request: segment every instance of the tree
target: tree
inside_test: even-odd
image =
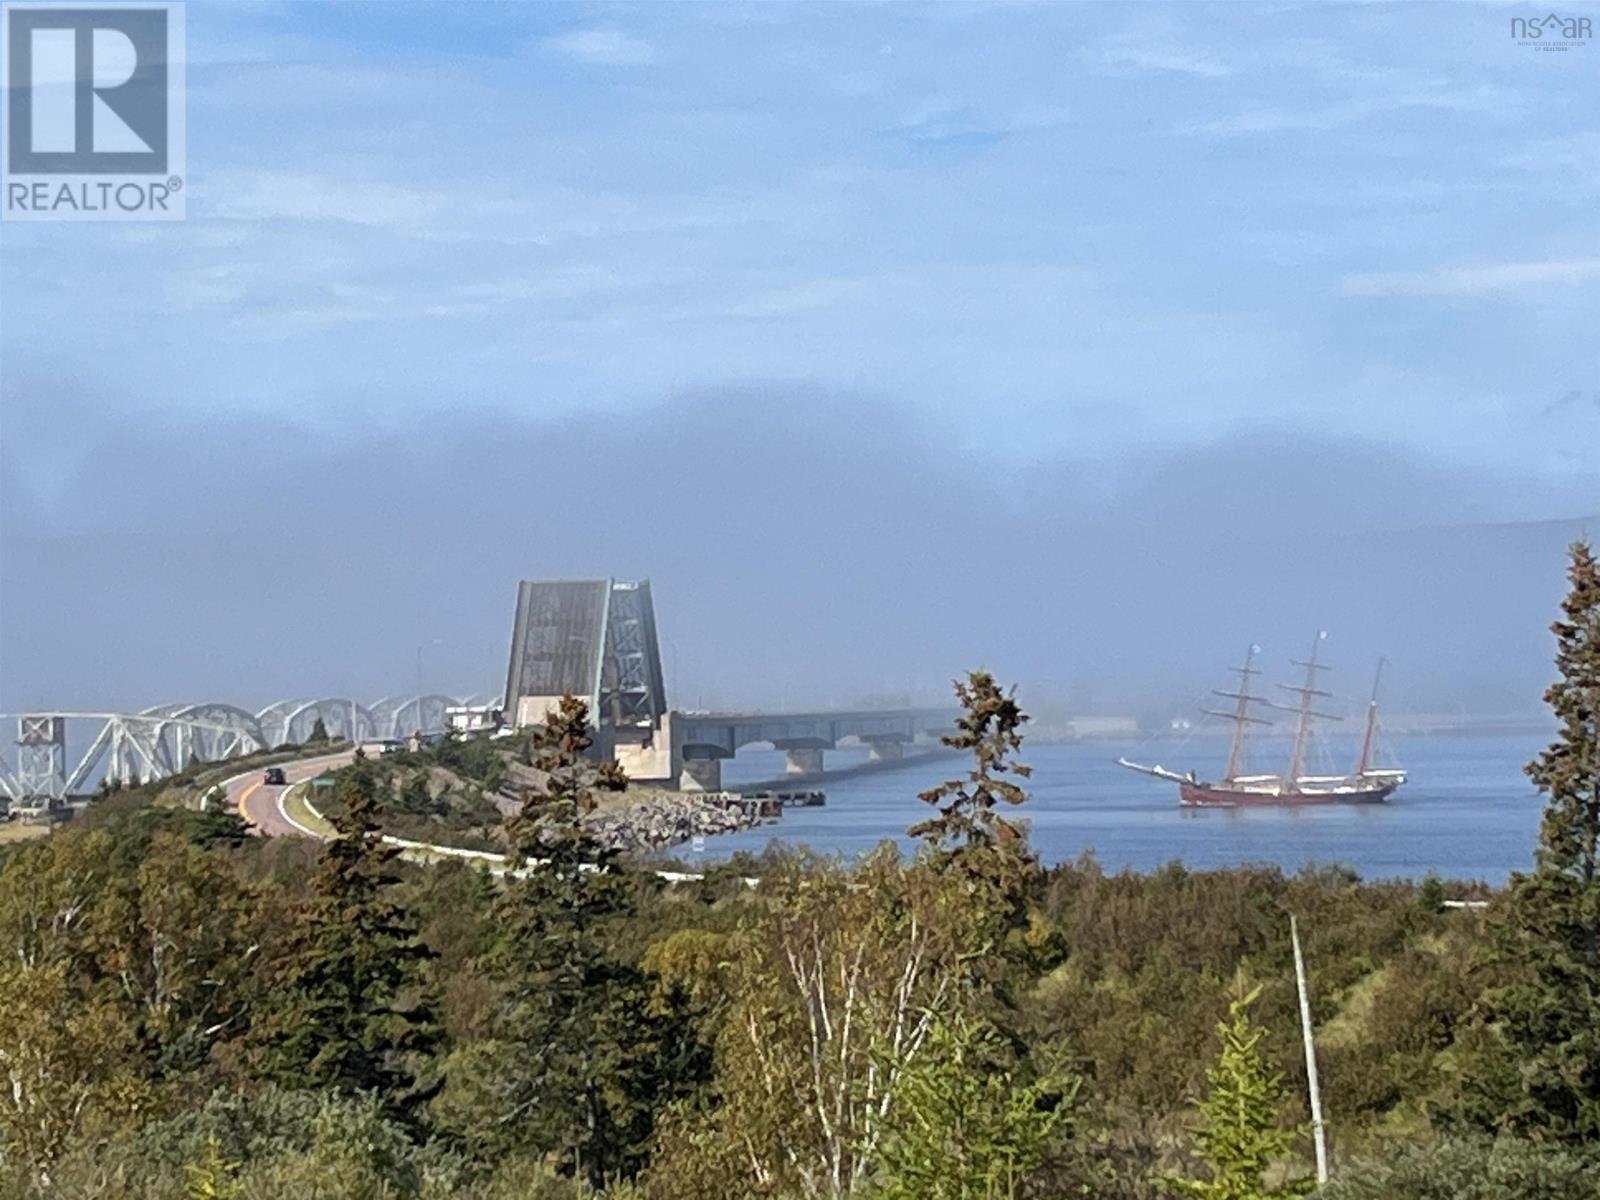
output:
[[[261,1037],[266,1074],[287,1086],[323,1088],[343,1094],[376,1093],[388,1113],[415,1129],[421,1124],[421,1107],[439,1088],[430,1077],[430,1058],[441,1039],[427,967],[434,954],[420,939],[412,916],[393,898],[398,878],[391,865],[399,850],[382,844],[377,819],[377,787],[370,764],[360,761],[343,773],[333,823],[337,832],[320,853],[311,902],[303,908],[291,945],[278,973],[277,1006],[265,1021]]]
[[[1290,1150],[1298,1132],[1278,1128],[1278,1113],[1283,1097],[1281,1075],[1269,1071],[1260,1045],[1266,1031],[1252,1023],[1247,1010],[1260,994],[1260,986],[1230,1003],[1228,1019],[1218,1023],[1217,1030],[1222,1046],[1218,1062],[1206,1071],[1210,1093],[1199,1105],[1202,1121],[1195,1137],[1211,1178],[1201,1181],[1177,1179],[1169,1182],[1182,1193],[1207,1200],[1271,1200],[1308,1194],[1315,1184],[1310,1179],[1296,1179],[1268,1187],[1263,1180],[1271,1165]]]
[[[48,1180],[52,1165],[71,1142],[90,1136],[108,1137],[140,1111],[147,1097],[128,1051],[131,1031],[114,1006],[84,994],[72,985],[65,958],[32,963],[17,959],[0,962],[0,1163],[23,1164],[36,1183]]]
[[[242,1194],[242,1188],[237,1179],[239,1164],[224,1156],[219,1138],[213,1132],[207,1139],[204,1151],[196,1161],[185,1165],[187,1200],[232,1200]]]
[[[972,766],[964,779],[952,779],[919,794],[920,800],[938,809],[937,815],[910,827],[908,835],[925,839],[924,861],[931,869],[950,871],[961,878],[968,891],[963,956],[967,965],[966,990],[993,988],[1007,968],[1034,954],[1024,931],[1030,923],[1029,897],[1041,877],[1038,863],[1028,844],[1025,828],[999,815],[997,805],[1021,806],[1029,796],[1016,779],[1029,777],[1032,770],[1012,757],[1022,744],[1021,728],[1029,719],[1015,701],[1015,688],[1003,690],[988,671],[973,670],[965,681],[955,680],[954,689],[963,711],[956,721],[957,733],[942,737],[943,744],[972,754]]]
[[[331,738],[322,716],[318,716],[307,739],[307,744],[327,743]]]
[[[563,698],[534,737],[532,759],[544,782],[524,795],[521,811],[508,825],[517,870],[491,914],[496,937],[484,964],[499,993],[492,1038],[465,1051],[437,1111],[483,1157],[528,1150],[556,1156],[564,1170],[598,1190],[608,1179],[635,1174],[644,1161],[654,1105],[693,1080],[672,1079],[664,1065],[687,1030],[650,1012],[649,981],[637,967],[616,957],[608,943],[608,926],[632,910],[638,882],[616,856],[592,837],[583,822],[602,792],[627,786],[615,762],[593,762],[587,755],[593,744],[586,704],[568,695]]]
[[[925,838],[931,846],[946,850],[993,848],[1020,850],[1024,840],[1023,829],[996,813],[996,804],[1020,805],[1028,796],[1020,785],[1005,776],[1027,777],[1031,772],[1028,766],[1012,761],[1010,755],[1021,747],[1020,727],[1029,719],[1014,700],[1015,689],[1003,691],[988,671],[973,670],[966,681],[957,680],[953,686],[964,713],[956,721],[958,732],[941,738],[944,745],[973,753],[974,766],[965,779],[952,779],[919,794],[921,801],[938,808],[938,815],[909,828],[909,836]]]
[[[104,902],[96,930],[97,965],[129,1014],[151,1078],[182,1083],[203,1067],[214,1044],[242,1032],[248,1017],[256,931],[248,915],[254,898],[221,857],[168,831],[156,835],[130,878],[123,876]]]
[[[1030,1080],[1020,1079],[1013,1045],[992,1024],[968,1015],[960,1005],[934,1018],[925,1050],[901,1072],[879,1154],[879,1178],[868,1194],[885,1200],[1006,1200],[1019,1195],[1068,1115],[1078,1082],[1061,1077]]]
[[[429,775],[425,769],[411,774],[400,788],[395,805],[400,812],[420,816],[439,816],[449,811],[449,806],[442,795],[435,797],[429,785]]]
[[[982,941],[966,877],[923,861],[907,866],[890,843],[854,870],[802,859],[774,865],[760,887],[763,903],[716,955],[728,995],[715,1046],[714,1106],[677,1113],[667,1122],[650,1173],[650,1192],[667,1200],[696,1200],[704,1196],[760,1195],[833,1200],[850,1195],[872,1176],[900,1094],[899,1080],[925,1056],[936,1015],[956,1002],[970,974],[966,950]]]
[[[1600,1141],[1600,574],[1591,546],[1579,541],[1570,548],[1569,590],[1552,630],[1556,637],[1558,678],[1544,694],[1560,725],[1556,738],[1526,769],[1547,800],[1532,873],[1515,875],[1497,921],[1497,954],[1510,982],[1490,996],[1485,1010],[1515,1066],[1516,1089],[1477,1079],[1468,1103],[1469,1116],[1490,1127],[1509,1128],[1578,1145]]]

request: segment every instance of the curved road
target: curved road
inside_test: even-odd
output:
[[[229,800],[255,833],[264,836],[309,836],[306,830],[290,821],[282,809],[281,799],[288,786],[274,786],[263,783],[264,767],[227,780],[225,786]],[[316,758],[281,764],[289,785],[310,778],[329,768],[346,765],[353,758],[353,752],[342,752]]]
[[[257,835],[312,837],[316,834],[291,820],[283,809],[282,798],[289,786],[313,777],[326,769],[345,765],[353,760],[353,750],[282,764],[286,781],[285,785],[268,785],[263,781],[264,767],[228,779],[224,786],[229,800]],[[491,871],[499,872],[505,869],[503,855],[486,851],[440,845],[384,836],[382,841],[405,848],[405,857],[424,862],[443,857],[489,862]],[[702,874],[657,870],[653,874],[670,883],[697,881],[703,878]],[[747,877],[743,881],[749,886],[757,886],[759,879]]]

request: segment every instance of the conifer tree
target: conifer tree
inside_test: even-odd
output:
[[[429,1064],[441,1038],[427,966],[434,954],[419,938],[415,921],[394,897],[399,878],[392,865],[399,850],[382,843],[377,820],[377,786],[370,765],[359,759],[340,782],[334,837],[324,845],[313,886],[313,897],[303,911],[275,993],[279,1000],[260,1033],[267,1075],[289,1086],[320,1088],[346,1094],[375,1093],[388,1113],[418,1130],[422,1106],[438,1088]]]
[[[667,1079],[662,1064],[681,1028],[647,1012],[650,994],[644,974],[611,951],[606,924],[631,910],[637,882],[612,850],[598,843],[583,823],[602,792],[625,788],[627,780],[615,762],[596,763],[586,756],[593,743],[586,704],[566,695],[533,738],[533,764],[545,777],[541,787],[526,792],[520,813],[508,824],[518,871],[494,911],[496,939],[486,964],[501,988],[496,1061],[483,1063],[480,1077],[449,1097],[464,1117],[468,1138],[489,1154],[528,1149],[556,1155],[566,1170],[597,1190],[609,1179],[631,1175],[643,1164],[655,1104],[691,1081]]]
[[[208,1137],[204,1152],[197,1160],[185,1165],[187,1200],[234,1200],[242,1194],[242,1187],[236,1179],[240,1164],[225,1157],[217,1134],[213,1133]]]
[[[1199,1106],[1202,1120],[1195,1138],[1211,1176],[1206,1180],[1171,1180],[1172,1186],[1182,1194],[1209,1200],[1274,1200],[1308,1194],[1315,1184],[1309,1179],[1295,1179],[1270,1187],[1263,1180],[1270,1166],[1291,1149],[1297,1133],[1278,1128],[1278,1112],[1283,1096],[1281,1075],[1269,1071],[1260,1045],[1266,1032],[1251,1021],[1247,1010],[1261,992],[1259,987],[1231,1002],[1227,1019],[1216,1026],[1222,1045],[1218,1062],[1207,1070],[1209,1093]]]
[[[330,740],[329,733],[323,719],[319,716],[315,721],[307,741],[308,744],[323,743]]]
[[[1512,982],[1490,998],[1488,1013],[1515,1065],[1518,1089],[1485,1089],[1498,1094],[1500,1111],[1477,1111],[1479,1122],[1578,1144],[1600,1143],[1600,572],[1591,546],[1580,541],[1570,548],[1569,590],[1555,624],[1557,679],[1544,694],[1560,726],[1556,738],[1526,769],[1547,800],[1532,873],[1515,875],[1497,929],[1500,956]]]
[[[950,1011],[935,1015],[923,1053],[901,1067],[878,1159],[878,1176],[867,1192],[876,1200],[1005,1200],[1025,1194],[1048,1146],[1067,1122],[1079,1081],[1059,1074],[1031,1081],[1020,1078],[1013,1042],[987,1021],[970,1016],[959,1003]]]
[[[1029,719],[1015,701],[1015,689],[1004,691],[987,670],[973,670],[965,681],[957,680],[953,686],[964,713],[956,719],[958,732],[941,738],[944,745],[973,754],[974,766],[965,779],[949,780],[918,795],[922,801],[937,808],[939,814],[908,829],[909,836],[924,838],[934,847],[952,850],[991,847],[1019,849],[1024,839],[1021,828],[996,813],[996,804],[1019,805],[1028,798],[1023,788],[1007,776],[1027,777],[1031,772],[1028,766],[1013,761],[1010,756],[1021,747],[1021,726]]]

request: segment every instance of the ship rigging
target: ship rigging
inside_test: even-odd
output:
[[[1245,805],[1303,805],[1333,803],[1375,803],[1385,801],[1406,780],[1403,770],[1373,766],[1378,726],[1378,690],[1385,663],[1380,658],[1369,704],[1358,758],[1351,772],[1335,775],[1306,774],[1306,754],[1316,720],[1341,720],[1338,716],[1317,710],[1316,705],[1331,698],[1331,692],[1320,686],[1320,673],[1331,669],[1319,659],[1326,632],[1317,633],[1307,660],[1289,660],[1305,672],[1299,685],[1280,684],[1276,686],[1297,698],[1289,704],[1252,693],[1252,679],[1262,673],[1253,665],[1261,647],[1251,644],[1241,665],[1232,669],[1239,679],[1235,689],[1214,691],[1214,695],[1234,701],[1228,709],[1201,709],[1209,715],[1231,721],[1233,726],[1225,772],[1216,782],[1199,778],[1193,770],[1181,774],[1158,765],[1145,765],[1119,756],[1118,765],[1178,784],[1180,804],[1193,807],[1235,807]],[[1288,765],[1283,774],[1243,774],[1249,728],[1273,724],[1251,707],[1262,706],[1294,716],[1294,737]]]

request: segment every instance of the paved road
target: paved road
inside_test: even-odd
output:
[[[349,751],[283,765],[286,783],[277,787],[263,783],[264,769],[258,769],[230,779],[226,784],[227,795],[242,816],[259,836],[316,836],[289,820],[282,807],[282,795],[290,785],[312,777],[326,769],[345,765],[352,761],[354,752]],[[478,850],[411,841],[385,836],[383,841],[404,847],[404,857],[423,862],[449,857],[491,862],[490,870],[503,871],[501,855]],[[702,874],[655,871],[658,877],[670,883],[697,881],[703,878]],[[757,886],[759,879],[746,877],[746,886]]]
[[[289,821],[281,808],[281,795],[287,787],[267,785],[263,781],[263,770],[259,769],[227,781],[227,793],[230,801],[260,836],[307,836],[306,832]],[[289,784],[313,777],[328,768],[342,766],[351,761],[351,751],[282,765]]]

